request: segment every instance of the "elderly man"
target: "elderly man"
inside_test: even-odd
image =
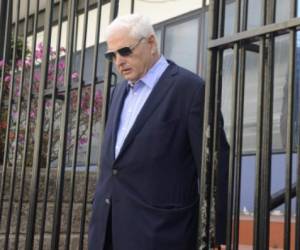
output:
[[[197,238],[198,204],[199,199],[197,166],[201,165],[201,154],[204,96],[204,84],[200,77],[186,70],[167,60],[159,53],[155,33],[149,20],[144,16],[137,14],[116,18],[109,26],[107,30],[107,41],[108,49],[105,55],[108,60],[113,60],[119,73],[126,79],[113,90],[107,124],[102,146],[101,167],[101,174],[96,189],[92,216],[89,231],[89,250],[195,250]],[[220,168],[218,182],[226,192],[226,164]],[[217,222],[224,234],[224,222],[225,214],[218,213]],[[223,130],[221,143],[225,152],[228,148]],[[225,209],[224,201],[217,201],[217,205]],[[220,199],[225,198],[227,193],[219,195]]]

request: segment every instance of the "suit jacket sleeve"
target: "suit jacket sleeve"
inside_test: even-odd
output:
[[[201,81],[193,96],[191,106],[189,111],[188,120],[188,128],[189,138],[193,155],[195,161],[197,165],[197,166],[201,166],[202,141],[202,137],[204,108],[204,94],[205,92],[204,87],[204,83]],[[198,173],[198,176],[200,176],[200,173]]]

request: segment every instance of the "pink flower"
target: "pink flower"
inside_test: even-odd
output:
[[[64,70],[65,68],[65,64],[64,60],[60,60],[58,66],[58,67],[60,70]]]
[[[81,137],[79,140],[79,144],[82,144],[80,145],[87,143],[88,141],[89,140],[85,137]]]
[[[87,108],[83,110],[84,114],[89,115],[90,115],[90,110],[91,109]]]
[[[31,58],[27,58],[25,61],[25,67],[30,68],[32,64],[32,62]]]
[[[39,51],[37,50],[35,54],[36,59],[39,60],[37,59],[42,59],[43,57],[43,51]]]
[[[35,81],[39,82],[41,79],[41,77],[40,72],[35,72],[34,75],[34,81]]]
[[[54,77],[52,73],[51,73],[49,74],[48,75],[48,81],[53,81],[54,79]]]
[[[97,91],[96,89],[95,98],[97,99],[101,99],[102,97],[102,93],[100,89],[98,89]]]
[[[54,73],[55,68],[55,64],[54,66],[51,62],[48,66],[48,72],[50,73]]]
[[[16,63],[17,67],[21,68],[23,65],[23,63],[21,59],[19,59],[19,61],[18,59]]]
[[[20,90],[18,86],[16,89],[16,96],[19,97],[20,95]]]
[[[102,99],[102,94],[101,90],[97,90],[96,89],[95,98],[96,103],[101,103]]]
[[[35,119],[36,117],[36,113],[33,109],[30,113],[30,118]]]
[[[56,56],[56,52],[55,51],[51,51],[50,54],[51,57],[55,58]]]
[[[98,109],[101,108],[102,104],[102,94],[101,90],[96,90],[95,97],[95,103],[94,112],[97,112]]]
[[[58,76],[58,80],[57,78],[58,82],[58,85],[63,85],[64,81],[64,74],[60,74],[62,75]]]
[[[14,82],[17,84],[19,84],[21,80],[19,75],[17,76],[15,76],[15,78]]]
[[[35,82],[33,85],[33,90],[34,92],[38,92],[39,90],[39,82]]]
[[[78,80],[79,74],[78,72],[73,72],[71,76],[72,80]]]
[[[37,44],[37,49],[39,50],[43,50],[44,46],[43,47],[43,42],[41,42]]]
[[[5,65],[3,58],[1,61],[0,59],[0,67],[4,67],[2,66]]]
[[[11,80],[11,75],[6,75],[4,79],[5,82],[10,82]]]
[[[47,100],[45,104],[47,108],[51,107],[51,103],[53,103],[49,100]]]

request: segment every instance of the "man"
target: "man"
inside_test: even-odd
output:
[[[144,16],[137,14],[116,18],[109,26],[107,30],[107,41],[108,49],[106,53],[106,58],[113,61],[118,71],[126,79],[115,88],[113,93],[103,142],[101,162],[101,175],[96,189],[92,215],[89,232],[89,250],[196,250],[199,193],[197,166],[201,165],[201,154],[204,96],[204,85],[201,78],[169,61],[159,54],[155,33],[149,20]],[[220,168],[219,175],[224,177],[221,182],[226,180],[226,168]],[[220,214],[221,218],[225,218],[225,214]],[[226,190],[226,182],[222,189]],[[224,223],[220,221],[219,225]]]

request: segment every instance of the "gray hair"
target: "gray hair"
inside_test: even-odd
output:
[[[156,39],[155,33],[153,27],[149,18],[143,15],[135,13],[136,14],[132,14],[118,17],[111,22],[107,28],[106,33],[106,40],[112,34],[123,28],[128,29],[129,33],[129,35],[135,38],[138,38],[147,37],[150,35],[154,35]]]

